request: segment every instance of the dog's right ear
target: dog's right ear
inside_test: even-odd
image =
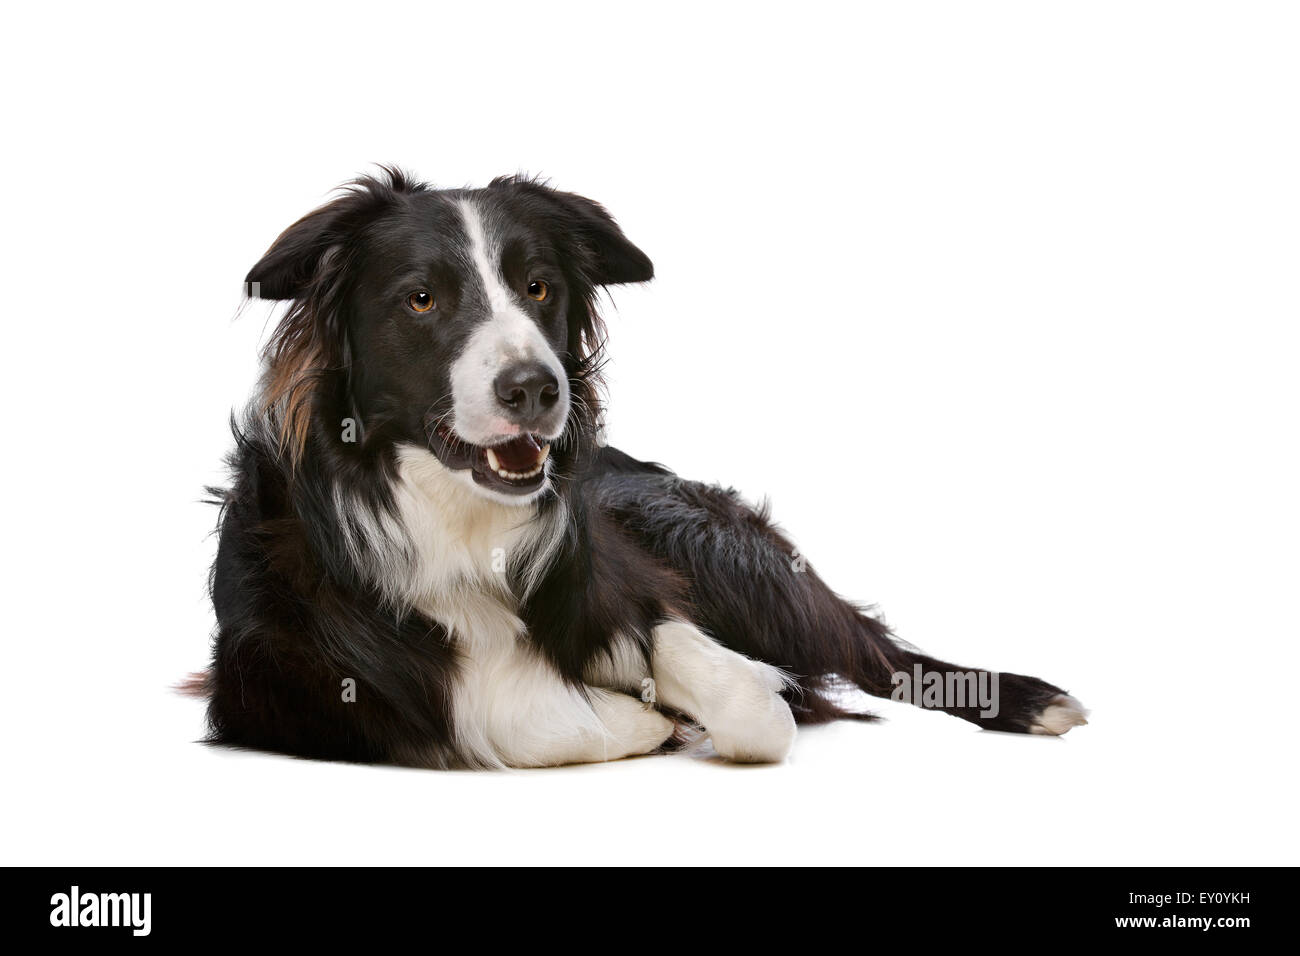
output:
[[[304,297],[332,250],[345,244],[383,207],[393,202],[397,194],[420,191],[426,187],[395,167],[382,167],[379,175],[361,177],[345,185],[340,196],[297,221],[280,235],[245,278],[245,292],[251,297],[273,300],[296,299]]]
[[[245,277],[245,292],[250,297],[271,300],[295,299],[304,297],[328,252],[345,241],[356,215],[356,196],[351,194],[335,200],[303,217],[283,232]]]

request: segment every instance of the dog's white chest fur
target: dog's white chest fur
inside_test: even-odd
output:
[[[563,532],[562,514],[539,519],[535,506],[503,504],[476,492],[467,473],[450,472],[430,452],[407,445],[398,452],[398,480],[394,489],[399,520],[407,545],[408,566],[402,584],[407,602],[467,637],[475,630],[464,616],[476,602],[475,596],[512,609],[521,595],[512,594],[506,569],[528,556],[527,567],[544,571],[545,559]],[[537,582],[524,577],[522,587],[525,592]]]
[[[451,472],[426,450],[408,447],[399,451],[399,479],[395,486],[398,519],[405,542],[403,568],[389,580],[399,582],[404,601],[444,626],[457,653],[459,668],[453,702],[455,731],[460,749],[488,766],[548,763],[546,752],[555,739],[602,735],[601,722],[584,696],[564,682],[528,639],[517,609],[522,593],[514,593],[507,568],[527,568],[515,587],[526,593],[546,567],[548,556],[563,535],[563,512],[540,517],[533,505],[506,505],[474,491],[468,474]]]
[[[541,516],[533,505],[512,506],[476,492],[467,473],[449,471],[430,452],[411,446],[399,450],[395,516],[381,519],[356,508],[342,524],[348,531],[348,546],[397,605],[415,608],[443,626],[457,655],[457,675],[452,692],[453,726],[458,751],[469,761],[485,766],[533,766],[612,759],[652,750],[673,732],[672,722],[623,690],[635,691],[652,670],[665,703],[707,720],[719,750],[736,759],[781,759],[793,736],[793,718],[778,693],[783,681],[779,672],[720,647],[686,621],[669,621],[654,629],[652,663],[624,638],[615,637],[609,658],[600,657],[589,667],[585,692],[564,680],[532,642],[518,613],[519,600],[536,584],[564,533],[565,512],[554,509]],[[508,568],[527,569],[513,583]]]

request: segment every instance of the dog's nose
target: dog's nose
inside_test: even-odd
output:
[[[534,418],[555,405],[560,395],[559,383],[550,369],[540,362],[525,362],[512,365],[498,375],[494,383],[494,390],[500,402],[511,414],[513,418],[526,421]]]

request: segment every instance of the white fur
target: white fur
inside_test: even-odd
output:
[[[462,660],[453,702],[458,747],[485,766],[536,767],[610,760],[652,751],[673,733],[673,722],[627,695],[592,688],[586,696],[561,680],[553,668],[525,639],[522,622],[502,606],[486,599],[469,620],[452,630]]]
[[[650,666],[646,655],[636,641],[621,635],[612,640],[607,654],[597,656],[588,664],[584,677],[587,683],[601,687],[611,688],[640,695],[644,686],[643,682],[651,677]]]
[[[1044,735],[1063,735],[1076,726],[1087,725],[1088,710],[1076,699],[1067,695],[1058,695],[1049,702],[1030,728],[1030,733]]]
[[[565,682],[529,642],[516,610],[519,600],[537,583],[564,531],[563,511],[540,518],[535,508],[506,507],[469,489],[427,450],[407,445],[398,451],[398,480],[393,488],[404,545],[391,551],[398,556],[383,566],[390,579],[380,582],[397,598],[445,626],[460,662],[453,699],[453,719],[459,751],[471,762],[485,766],[528,767],[615,759],[652,750],[672,735],[673,723],[627,695],[595,690],[586,695]],[[519,594],[512,592],[501,564],[513,560],[527,570]],[[385,521],[369,524],[388,533]]]
[[[412,575],[411,565],[414,555],[409,538],[399,519],[388,513],[379,513],[359,500],[346,495],[339,486],[334,486],[333,499],[343,544],[351,560],[378,585],[393,604],[400,605],[407,603],[406,587]]]
[[[392,522],[371,520],[360,526],[380,529],[389,543],[389,557],[382,570],[386,578],[375,582],[395,591],[401,602],[429,613],[434,608],[449,614],[483,589],[508,602],[526,596],[546,568],[549,557],[563,536],[565,517],[562,503],[545,519],[539,519],[536,506],[522,507],[511,501],[509,508],[483,495],[460,479],[465,472],[448,469],[427,449],[405,444],[397,452],[398,477],[392,488],[397,514]],[[505,561],[527,569],[522,594],[509,595],[506,573],[493,567]]]
[[[777,668],[745,657],[718,644],[693,625],[682,621],[669,621],[654,629],[651,664],[658,702],[696,718],[707,730],[717,753],[736,762],[779,762],[787,756],[795,738],[795,722],[789,706],[780,695],[789,678]]]
[[[723,647],[689,622],[674,619],[654,628],[649,662],[636,641],[621,636],[611,644],[610,653],[593,659],[584,676],[589,683],[641,695],[649,689],[655,702],[693,717],[704,726],[720,756],[739,762],[779,762],[788,755],[796,733],[794,717],[781,692],[792,680],[779,669]]]
[[[470,199],[460,201],[460,209],[470,246],[470,257],[486,297],[491,317],[474,331],[450,370],[454,411],[454,427],[460,437],[471,444],[488,445],[520,432],[520,428],[500,414],[494,383],[499,373],[516,362],[540,362],[549,368],[560,387],[559,399],[546,415],[548,427],[542,430],[543,437],[556,438],[562,430],[569,411],[569,386],[562,364],[537,325],[520,307],[514,295],[507,289],[499,267],[499,252],[486,229],[480,212]]]
[[[616,759],[654,750],[673,734],[673,723],[638,697],[650,679],[658,702],[696,718],[707,728],[719,755],[742,762],[779,762],[788,754],[795,732],[793,717],[780,692],[787,680],[780,670],[721,647],[688,622],[669,621],[654,629],[650,661],[635,641],[622,636],[588,667],[586,694],[567,683],[530,642],[517,611],[519,601],[534,587],[563,537],[565,516],[561,510],[541,516],[535,507],[504,506],[468,487],[427,450],[409,444],[397,450],[396,516],[379,515],[336,494],[347,547],[395,605],[414,607],[445,627],[460,664],[451,703],[458,750],[469,762],[484,766],[532,767]],[[505,567],[527,568],[518,593],[513,592]]]

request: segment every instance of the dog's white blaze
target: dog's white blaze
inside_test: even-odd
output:
[[[463,199],[459,205],[469,246],[469,256],[482,285],[491,315],[472,334],[451,368],[450,376],[454,406],[454,425],[461,438],[473,444],[488,444],[505,436],[519,434],[520,428],[500,415],[494,384],[499,372],[515,362],[540,362],[550,369],[560,387],[560,398],[550,413],[555,425],[545,437],[557,437],[567,417],[569,402],[568,382],[562,364],[537,325],[521,308],[506,286],[499,267],[499,252],[488,234],[479,211],[471,200]]]

